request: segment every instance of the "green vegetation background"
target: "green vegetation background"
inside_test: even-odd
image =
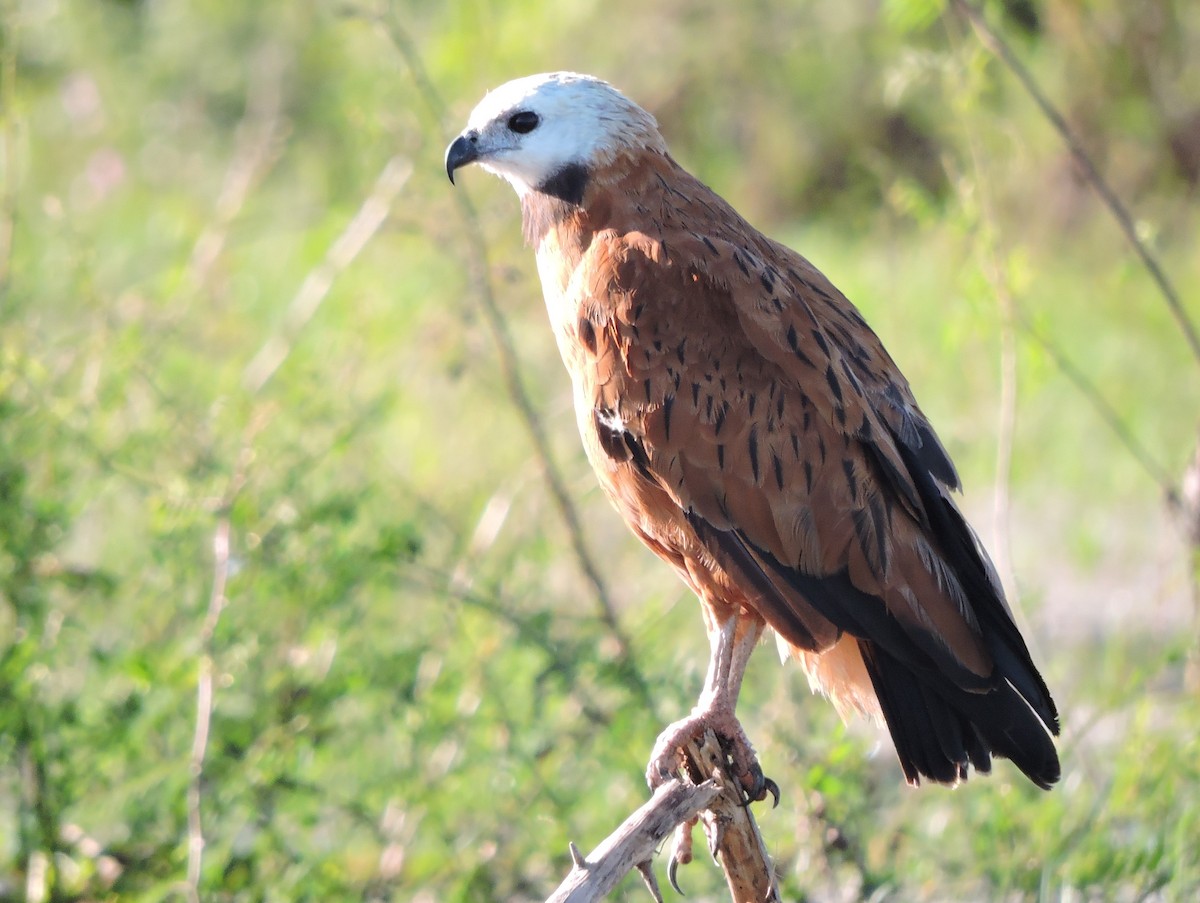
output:
[[[886,736],[838,717],[766,648],[753,661],[741,711],[785,802],[759,819],[790,900],[1193,900],[1200,897],[1200,707],[1184,676],[1194,644],[1185,546],[1164,502],[1194,449],[1200,380],[1180,328],[1041,114],[961,19],[933,0],[551,1],[5,0],[0,49],[0,900],[542,900],[568,868],[567,840],[589,849],[646,797],[641,771],[657,730],[692,706],[708,653],[695,600],[628,535],[598,493],[577,445],[570,402],[510,190],[477,171],[448,186],[441,153],[483,91],[515,76],[563,67],[604,75],[656,113],[677,157],[766,230],[804,251],[858,303],[907,373],[967,479],[966,507],[1021,589],[1020,607],[1065,717],[1063,783],[1048,794],[1032,789],[1006,764],[956,790],[904,788]],[[984,9],[1080,134],[1195,314],[1200,314],[1200,6],[1188,0],[1007,0]],[[1062,355],[1089,379],[1162,473],[1146,469],[1059,363]],[[597,567],[586,577],[534,436],[541,434]],[[691,900],[722,900],[719,871],[703,859],[681,874]],[[514,403],[512,359],[535,418]],[[645,899],[634,879],[616,896]]]

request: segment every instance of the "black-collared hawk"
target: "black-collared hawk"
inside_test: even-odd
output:
[[[805,258],[762,234],[670,156],[654,118],[603,80],[562,71],[513,80],[485,96],[446,153],[447,175],[472,162],[510,181],[521,201],[525,236],[534,249],[548,313],[573,389],[576,414],[586,453],[605,492],[638,538],[673,567],[699,598],[711,645],[707,678],[696,709],[661,733],[646,774],[653,786],[677,770],[677,748],[706,725],[723,738],[747,795],[758,800],[771,788],[734,713],[744,668],[768,626],[840,712],[882,717],[890,730],[906,780],[958,783],[973,769],[986,773],[995,754],[1009,759],[1037,785],[1046,789],[1059,778],[1056,707],[1017,628],[989,558],[952,498],[960,479],[901,372],[853,304]]]

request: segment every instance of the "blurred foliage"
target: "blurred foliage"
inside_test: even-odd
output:
[[[645,798],[641,768],[658,729],[692,705],[708,653],[695,603],[615,522],[580,456],[566,387],[507,187],[467,175],[478,218],[466,221],[441,172],[441,152],[483,90],[527,72],[569,67],[608,77],[657,114],[676,155],[765,229],[803,250],[858,302],[903,366],[976,493],[993,481],[1004,292],[1095,384],[1167,474],[1180,473],[1194,443],[1200,381],[1176,325],[1035,108],[961,21],[938,2],[511,2],[6,0],[0,29],[0,900],[540,900],[567,870],[567,840],[589,849]],[[1200,893],[1200,703],[1182,682],[1192,635],[1177,613],[1185,566],[1157,486],[1042,347],[1021,334],[1012,478],[1014,557],[1040,656],[1066,717],[1064,783],[1047,795],[1024,786],[1006,765],[956,791],[903,789],[886,739],[838,718],[765,650],[751,665],[742,712],[786,803],[760,819],[790,900],[1195,899]],[[1200,281],[1197,205],[1200,124],[1200,7],[1186,0],[993,0],[985,9],[1081,135],[1194,309]],[[478,295],[486,278],[508,321],[527,386],[633,646],[623,653],[577,563],[506,385]],[[719,873],[701,862],[681,876],[692,900],[723,899]],[[478,271],[466,234],[482,229],[491,262]],[[210,724],[197,689],[205,667],[215,676]],[[390,159],[404,168],[384,199],[378,178]],[[355,215],[390,203],[378,232]],[[642,899],[634,878],[618,894]]]

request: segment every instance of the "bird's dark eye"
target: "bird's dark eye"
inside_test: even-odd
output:
[[[534,130],[538,125],[540,121],[539,116],[535,113],[531,111],[518,111],[510,116],[507,123],[509,130],[521,134],[525,134]]]

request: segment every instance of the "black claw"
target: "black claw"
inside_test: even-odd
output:
[[[753,779],[749,789],[744,789],[745,795],[742,804],[746,808],[752,803],[765,800],[769,792],[773,799],[772,809],[777,808],[781,797],[781,792],[776,782],[762,774],[761,770],[756,767],[752,773]]]
[[[764,792],[761,799],[765,799],[766,792],[770,792],[773,797],[772,809],[777,808],[779,804],[781,796],[780,787],[771,779],[764,776]]]
[[[677,872],[679,861],[673,854],[668,864],[667,871],[667,875],[670,886],[681,896],[686,896],[677,881]]]

